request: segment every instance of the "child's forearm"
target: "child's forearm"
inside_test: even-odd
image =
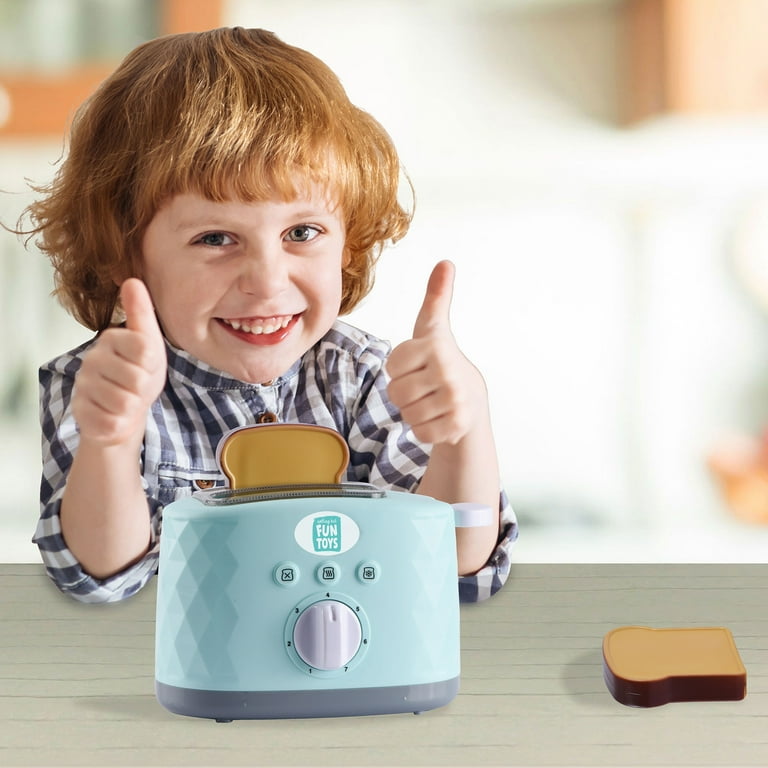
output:
[[[458,443],[454,445],[446,443],[434,445],[429,463],[418,489],[419,493],[450,503],[470,502],[488,505],[495,512],[494,523],[488,526],[457,529],[457,553],[459,576],[474,573],[486,564],[498,540],[499,530],[498,514],[500,491],[500,481],[494,441],[489,420],[478,425]]]
[[[74,458],[61,505],[61,518],[62,534],[69,549],[87,573],[96,578],[106,578],[122,570],[142,557],[148,549],[150,540],[150,519],[147,500],[141,482],[138,466],[140,444],[131,443],[109,446],[82,441]]]
[[[121,285],[121,298],[126,317],[126,327],[106,329],[86,356],[76,378],[72,401],[72,411],[79,428],[80,442],[71,467],[61,506],[62,534],[70,550],[86,571],[96,578],[104,578],[122,570],[145,555],[150,542],[150,515],[139,472],[139,459],[148,409],[164,387],[167,369],[165,344],[146,286],[139,280],[130,278]]]
[[[391,400],[400,410],[404,421],[410,424],[417,438],[432,445],[432,453],[418,492],[449,503],[471,502],[485,504],[498,512],[500,493],[499,472],[488,407],[487,391],[481,374],[460,350],[451,331],[449,315],[455,269],[449,261],[437,264],[430,276],[425,297],[415,323],[413,337],[397,346],[390,354],[387,364],[390,380],[388,391]],[[457,530],[457,550],[459,575],[473,574],[486,564],[499,536],[498,514],[496,522],[489,526]]]

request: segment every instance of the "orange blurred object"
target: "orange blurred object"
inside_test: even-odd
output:
[[[725,439],[708,455],[707,464],[719,486],[729,510],[737,517],[750,523],[768,524],[768,433],[764,433],[761,437],[733,436]]]
[[[113,70],[116,65],[128,51],[116,52],[113,60],[79,65],[54,73],[4,71],[0,69],[0,139],[48,139],[61,137],[67,130],[76,109]],[[222,26],[224,14],[224,0],[159,0],[160,22],[158,35],[203,30]]]

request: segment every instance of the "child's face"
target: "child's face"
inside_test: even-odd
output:
[[[143,238],[143,278],[151,294],[163,330],[170,342],[206,363],[246,382],[263,383],[280,376],[327,332],[337,316],[341,297],[341,273],[345,235],[341,214],[320,194],[287,202],[273,200],[262,202],[213,202],[195,194],[176,195],[156,213]]]

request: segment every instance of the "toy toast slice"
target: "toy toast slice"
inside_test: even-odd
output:
[[[349,449],[343,437],[333,429],[312,425],[275,423],[244,427],[233,430],[223,437],[217,449],[217,460],[232,489],[303,484],[332,484],[341,482],[349,461]]]
[[[628,626],[615,629],[606,634],[603,641],[603,669],[605,682],[613,697],[622,704],[639,707],[654,707],[670,702],[695,701],[739,700],[746,696],[746,672],[730,631],[724,627],[655,629],[646,627]]]

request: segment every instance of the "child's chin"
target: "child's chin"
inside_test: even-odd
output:
[[[231,376],[236,379],[251,384],[262,384],[269,383],[283,375],[290,366],[290,364],[284,365],[278,363],[273,365],[256,364],[252,366],[244,365],[242,361],[237,361],[222,369]]]

